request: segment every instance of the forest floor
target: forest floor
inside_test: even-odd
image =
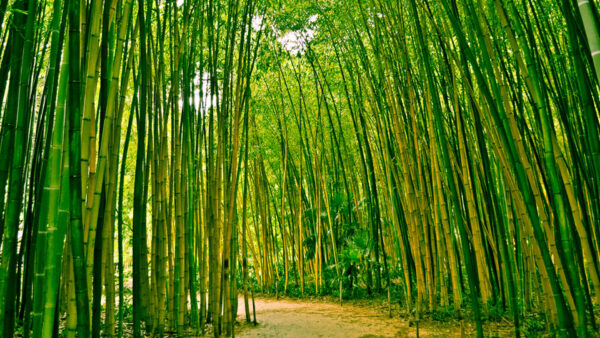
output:
[[[285,298],[261,298],[255,298],[257,325],[247,324],[245,320],[245,312],[243,298],[239,298],[238,323],[244,323],[235,329],[237,337],[383,337],[417,337],[417,328],[414,322],[397,314],[390,319],[387,307],[362,301],[345,301],[342,306],[333,300],[321,299],[302,300]],[[419,322],[419,336],[430,337],[467,336],[473,336],[476,328],[472,322],[452,320],[448,321],[437,321],[430,319],[424,319]],[[514,335],[510,323],[506,322],[485,324],[485,336],[500,337],[506,337]],[[252,314],[252,304],[250,300],[250,311]]]

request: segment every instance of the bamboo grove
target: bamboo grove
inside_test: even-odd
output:
[[[600,19],[594,0],[446,0],[263,1],[247,0],[0,0],[0,333],[6,337],[162,335],[234,335],[239,295],[243,295],[246,318],[250,322],[249,299],[255,291],[296,296],[330,294],[341,298],[382,295],[417,319],[447,309],[476,322],[477,336],[483,336],[486,320],[510,318],[516,336],[526,333],[523,321],[532,314],[542,316],[547,331],[561,336],[586,336],[597,330],[597,308],[600,304]]]

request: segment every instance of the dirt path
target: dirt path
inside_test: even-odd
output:
[[[245,324],[237,328],[236,337],[416,337],[416,328],[409,325],[409,321],[398,317],[390,318],[383,312],[370,307],[345,304],[341,307],[337,304],[318,301],[302,300],[292,300],[256,299],[256,308],[258,325]],[[465,327],[461,329],[459,322],[447,323],[429,321],[421,323],[420,336],[432,337],[460,337],[462,332],[467,336],[474,334],[473,329],[467,322]],[[245,323],[245,314],[243,301],[240,297],[238,322]],[[250,312],[252,312],[252,306],[250,302]],[[499,332],[495,332],[501,336],[505,336]]]
[[[238,337],[352,337],[377,336],[392,337],[397,335],[402,329],[401,321],[387,318],[373,310],[349,305],[339,306],[339,304],[333,304],[318,302],[286,300],[255,299],[258,326],[246,325],[239,330]],[[243,299],[238,306],[241,312],[240,321],[245,319]]]

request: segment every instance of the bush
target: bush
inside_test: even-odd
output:
[[[524,320],[523,327],[525,331],[526,336],[538,336],[544,331],[546,327],[545,318],[538,314],[533,314],[525,317]]]
[[[440,307],[431,313],[431,318],[436,321],[440,321],[442,322],[447,321],[452,318],[454,317],[454,311],[452,307],[451,306],[447,306],[445,307]]]

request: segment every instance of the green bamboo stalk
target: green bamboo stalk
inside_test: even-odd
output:
[[[83,238],[82,208],[81,173],[81,166],[74,165],[69,167],[71,203],[70,224],[71,243],[77,307],[77,330],[80,336],[88,337],[90,330],[90,315],[88,291]],[[69,79],[68,104],[67,109],[69,117],[69,163],[80,163],[81,149],[80,124],[81,120],[81,103],[80,96],[81,90],[80,57],[80,4],[78,0],[72,0],[68,2],[69,20]]]

